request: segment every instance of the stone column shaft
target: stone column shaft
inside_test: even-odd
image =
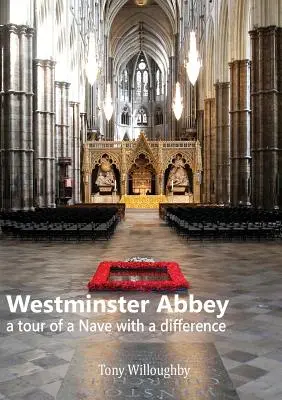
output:
[[[1,121],[0,144],[1,164],[0,185],[1,189],[0,198],[0,208],[5,209],[33,209],[33,108],[32,55],[33,29],[26,26],[9,24],[0,27],[0,46],[3,50],[0,56],[0,66],[2,87],[0,88],[1,106],[1,112],[0,117]]]
[[[216,200],[216,179],[217,175],[216,170],[217,163],[216,159],[216,123],[215,102],[215,98],[211,98],[209,99],[205,99],[204,106],[204,150],[204,176],[203,199],[205,203],[214,203]]]
[[[68,108],[69,104],[69,91],[70,83],[64,82],[59,82],[55,81],[56,93],[56,130],[57,136],[56,134],[57,150],[56,148],[57,154],[57,158],[62,157],[71,157],[71,141],[69,131],[69,112]]]
[[[168,86],[168,94],[167,113],[167,117],[168,129],[169,133],[168,136],[168,140],[176,140],[178,139],[176,133],[176,119],[174,114],[172,110],[172,105],[175,93],[176,82],[175,73],[175,57],[170,57],[169,61],[170,63],[170,70]]]
[[[85,144],[87,140],[87,113],[80,113],[80,137],[81,145]]]
[[[282,206],[282,29],[274,26],[259,28],[251,32],[252,48],[252,73],[251,77],[252,97],[252,154],[253,158],[252,169],[252,199],[255,206],[271,209],[275,207]]]
[[[35,201],[39,207],[55,207],[56,180],[55,173],[55,93],[54,74],[55,62],[48,60],[34,60],[34,86],[35,92],[34,117],[34,142],[35,154],[34,158],[35,184]]]
[[[250,60],[238,60],[230,63],[231,89],[230,119],[231,129],[231,202],[233,205],[242,204],[250,204],[250,169],[251,159],[250,146],[251,132],[250,120],[251,116],[250,103]]]
[[[57,169],[56,173],[57,177],[56,182],[57,190],[56,190],[58,199],[63,197],[64,188],[63,184],[64,178],[72,178],[72,172],[69,166],[71,164],[72,152],[72,141],[69,126],[69,91],[70,83],[65,82],[61,82],[55,81],[56,107],[56,155]]]
[[[217,180],[216,201],[217,203],[228,204],[230,201],[230,123],[229,106],[230,82],[219,82],[215,85],[216,95],[216,119],[217,141],[216,149],[217,157]]]
[[[71,119],[72,137],[72,165],[73,187],[73,204],[81,202],[80,190],[81,180],[81,161],[80,138],[80,122],[79,103],[75,102],[70,102]]]

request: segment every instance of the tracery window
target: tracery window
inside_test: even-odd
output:
[[[162,125],[163,123],[163,113],[161,108],[159,107],[158,107],[155,112],[155,125]]]
[[[158,96],[162,94],[162,90],[161,73],[159,69],[158,69],[156,73],[156,95]]]
[[[140,97],[148,97],[149,93],[149,77],[148,68],[144,57],[141,53],[141,55],[138,61],[136,73],[136,95]]]
[[[121,90],[121,97],[124,101],[128,96],[129,84],[128,72],[126,68],[122,73],[121,76],[120,86]]]
[[[137,71],[136,77],[136,81],[137,85],[136,86],[136,94],[139,96],[141,96],[142,90],[142,76],[141,71]]]
[[[142,107],[138,110],[137,115],[137,125],[148,125],[148,117],[146,109],[143,107]]]
[[[148,72],[146,71],[144,71],[143,78],[143,96],[148,96]]]
[[[125,125],[129,125],[129,119],[130,119],[128,107],[124,107],[123,111],[121,115],[121,124]]]

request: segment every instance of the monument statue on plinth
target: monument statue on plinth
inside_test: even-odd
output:
[[[100,166],[98,172],[97,178],[95,183],[98,187],[100,193],[111,192],[115,186],[115,182],[116,180],[112,165],[111,164],[107,158],[102,158]]]
[[[170,171],[167,184],[167,188],[171,188],[172,193],[177,187],[176,191],[190,192],[190,184],[188,175],[187,171],[185,167],[185,163],[181,155],[177,155],[174,161],[174,165]]]

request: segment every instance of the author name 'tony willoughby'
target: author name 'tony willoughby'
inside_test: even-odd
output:
[[[131,376],[146,377],[162,377],[165,379],[169,379],[173,377],[181,377],[186,380],[189,376],[191,368],[177,364],[170,364],[166,366],[154,366],[148,363],[142,364],[128,364],[125,366],[117,366],[115,367],[104,364],[100,364],[98,365],[100,376],[112,376],[120,379],[127,375]]]

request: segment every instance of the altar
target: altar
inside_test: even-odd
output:
[[[160,203],[167,203],[168,201],[167,197],[164,195],[145,195],[139,194],[141,195],[124,195],[119,202],[125,204],[126,208],[132,208],[137,209],[135,208],[150,209],[158,209]]]

